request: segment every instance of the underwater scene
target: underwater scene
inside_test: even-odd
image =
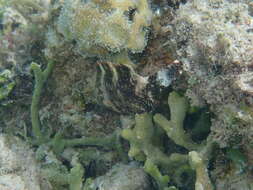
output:
[[[253,0],[0,0],[0,190],[253,190]]]

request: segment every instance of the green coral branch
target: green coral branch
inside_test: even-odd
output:
[[[208,171],[204,162],[202,158],[199,153],[195,151],[190,151],[192,152],[189,152],[190,163],[192,168],[195,170],[196,170],[196,175],[195,190],[203,190],[201,189],[208,190],[212,190],[214,189],[208,175]]]
[[[153,125],[152,119],[152,115],[148,114],[149,113],[146,113],[142,114],[137,114],[135,118],[136,122],[135,128],[133,129],[124,129],[121,134],[123,138],[124,138],[130,142],[130,145],[129,156],[132,157],[136,158],[137,160],[144,161],[146,160],[146,158],[150,159],[154,164],[163,166],[163,167],[167,168],[171,168],[181,164],[186,163],[188,159],[186,155],[178,154],[174,153],[169,156],[162,152],[163,151],[159,148],[162,147],[161,137],[161,134],[159,130]]]
[[[55,63],[53,61],[49,61],[48,65],[44,71],[42,71],[39,65],[35,63],[31,63],[31,69],[34,73],[35,77],[35,85],[33,95],[32,97],[31,112],[32,130],[36,139],[34,143],[38,145],[45,143],[50,145],[55,153],[58,154],[63,151],[65,147],[71,147],[80,145],[89,146],[97,146],[108,147],[117,150],[122,158],[124,158],[124,152],[120,144],[120,135],[118,131],[116,131],[111,135],[104,137],[90,137],[71,139],[63,139],[63,131],[57,132],[55,136],[51,140],[47,135],[43,135],[41,131],[41,123],[39,117],[39,104],[42,92],[42,89],[49,76],[52,71],[53,67]]]
[[[173,92],[169,95],[168,99],[168,103],[170,108],[171,115],[171,119],[167,120],[165,117],[160,114],[156,114],[154,117],[154,121],[157,125],[165,130],[169,138],[171,138],[175,143],[184,147],[188,149],[189,150],[195,150],[197,149],[201,146],[193,142],[189,135],[184,131],[183,127],[183,123],[189,106],[186,98],[181,96],[175,92]]]
[[[171,115],[169,120],[160,114],[156,114],[152,119],[152,115],[147,113],[136,115],[135,120],[135,125],[133,129],[124,129],[121,134],[123,138],[129,141],[130,145],[129,156],[141,161],[145,161],[144,170],[154,178],[157,183],[159,190],[177,189],[174,186],[168,187],[169,179],[168,175],[170,175],[172,179],[177,185],[178,187],[189,186],[194,180],[195,176],[194,169],[196,172],[196,182],[195,184],[196,190],[201,189],[212,190],[212,185],[208,177],[208,171],[206,167],[206,164],[211,155],[214,145],[214,143],[208,138],[204,143],[198,144],[194,143],[189,135],[184,130],[183,125],[189,106],[186,98],[181,96],[175,92],[172,92],[168,98],[168,103],[170,107],[170,111]],[[167,156],[162,149],[163,146],[161,138],[165,130],[167,136],[177,144],[182,146],[189,150],[196,150],[186,154],[173,153]],[[163,175],[159,169],[160,168],[167,175]],[[188,165],[191,160],[192,168]],[[201,162],[197,162],[200,158]],[[186,174],[187,179],[184,178]]]
[[[149,174],[156,180],[159,188],[159,190],[164,190],[168,189],[169,176],[164,176],[159,172],[158,166],[168,173],[170,173],[175,169],[180,166],[188,163],[188,155],[178,154],[179,153],[174,153],[170,155],[167,155],[161,150],[162,144],[161,138],[163,134],[160,129],[154,126],[152,120],[152,115],[147,113],[142,114],[136,114],[135,119],[136,123],[134,129],[124,129],[121,134],[123,138],[129,141],[130,145],[129,156],[141,161],[145,161],[144,170]]]
[[[149,159],[147,159],[144,166],[144,170],[153,177],[158,184],[158,188],[162,190],[166,188],[168,185],[170,179],[168,175],[164,175],[164,177],[160,172],[157,166]]]
[[[38,142],[43,142],[44,138],[42,133],[41,130],[41,125],[39,117],[39,104],[41,96],[43,86],[48,78],[49,75],[52,71],[55,62],[51,61],[49,61],[47,66],[45,70],[43,72],[41,69],[39,65],[35,63],[32,63],[31,65],[31,69],[34,73],[35,79],[35,85],[33,95],[32,97],[31,112],[32,130]]]
[[[54,183],[54,185],[69,185],[69,190],[82,190],[83,184],[83,178],[85,171],[83,167],[78,161],[74,162],[73,166],[70,170],[70,172],[64,172],[59,169],[60,168],[54,167],[44,168],[40,171],[42,171],[42,175],[47,177],[50,181]]]
[[[97,146],[110,148],[116,150],[119,154],[120,157],[124,160],[125,157],[124,152],[120,143],[120,138],[119,140],[120,135],[119,131],[116,130],[115,132],[110,135],[103,137],[88,137],[69,139],[65,139],[62,137],[62,133],[58,132],[54,137],[49,144],[51,145],[55,153],[60,153],[67,147],[80,146],[78,145],[87,146]]]
[[[101,146],[113,148],[115,147],[116,137],[116,133],[113,134],[108,136],[107,136],[103,138],[99,137],[100,138],[92,137],[79,138],[73,139],[67,139],[63,141],[65,145],[65,146],[72,147],[70,146],[85,145]]]
[[[68,182],[70,190],[81,190],[81,189],[83,185],[83,183],[84,169],[80,163],[76,163],[74,167],[72,169],[71,167],[70,173],[68,177]]]

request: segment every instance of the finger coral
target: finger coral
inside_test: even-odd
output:
[[[186,114],[189,105],[185,97],[181,97],[180,95],[175,92],[172,92],[169,96],[168,101],[169,107],[170,105],[171,116],[171,120],[169,121],[163,116],[161,114],[157,114],[154,116],[154,120],[156,124],[164,129],[167,133],[168,137],[169,137],[177,144],[183,146],[188,149],[190,150],[198,148],[198,145],[192,141],[189,135],[185,133],[184,129],[183,128],[183,124]]]
[[[121,134],[123,138],[124,138],[130,142],[129,156],[141,161],[145,161],[144,166],[145,171],[156,181],[159,190],[165,190],[175,188],[172,186],[168,187],[172,182],[177,185],[177,187],[182,188],[190,186],[193,186],[192,182],[195,181],[195,170],[196,172],[196,179],[195,186],[205,187],[211,190],[212,186],[208,174],[206,167],[214,146],[213,142],[207,139],[200,144],[195,143],[191,138],[190,134],[184,130],[184,121],[189,109],[188,100],[184,97],[175,92],[171,92],[168,98],[168,102],[170,109],[170,121],[160,114],[156,114],[153,118],[151,114],[146,113],[137,115],[135,117],[135,127],[132,129],[124,129]],[[164,144],[163,140],[164,132],[166,132],[167,136],[176,144],[181,146],[189,150],[189,154],[183,154],[171,152],[170,154],[166,153],[163,146]],[[201,120],[198,122],[206,122]],[[206,127],[203,124],[202,127]],[[190,160],[191,168],[189,162]]]
[[[143,113],[145,114],[140,114],[135,116],[136,124],[133,129],[124,129],[121,134],[123,138],[127,139],[130,143],[129,156],[134,158],[138,160],[145,161],[144,167],[145,171],[151,175],[156,181],[160,190],[166,190],[169,180],[169,176],[161,174],[159,167],[163,168],[167,173],[171,173],[174,169],[179,167],[182,165],[187,164],[188,160],[188,155],[185,155],[177,153],[173,153],[170,155],[165,154],[161,149],[162,145],[161,139],[163,132],[153,124],[152,119],[152,115],[147,113]]]

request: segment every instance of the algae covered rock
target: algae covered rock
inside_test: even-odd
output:
[[[221,147],[229,146],[230,143],[238,133],[241,133],[246,142],[250,142],[252,137],[253,131],[251,125],[253,119],[249,112],[242,109],[242,105],[249,105],[245,107],[252,107],[252,89],[251,85],[252,81],[252,77],[251,68],[253,56],[252,51],[253,46],[252,43],[253,38],[252,27],[252,4],[249,0],[225,1],[194,0],[181,4],[172,23],[170,24],[172,32],[168,39],[177,59],[182,62],[184,69],[188,76],[188,87],[186,94],[191,100],[192,105],[197,106],[201,106],[210,105],[211,110],[217,117],[213,122],[211,129],[215,139]],[[237,117],[239,122],[231,124]],[[248,121],[243,121],[246,116]],[[232,112],[233,117],[230,116]]]

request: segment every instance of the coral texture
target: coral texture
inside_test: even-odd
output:
[[[0,132],[5,134],[0,135],[0,189],[13,189],[16,184],[23,190],[28,188],[50,190],[96,190],[119,189],[190,190],[237,189],[252,190],[252,184],[253,121],[252,54],[252,28],[253,3],[249,0],[93,0],[0,0]],[[137,163],[136,167],[131,165],[133,158]]]
[[[184,132],[183,125],[188,108],[188,102],[186,98],[181,96],[175,92],[171,92],[168,98],[168,103],[170,107],[171,120],[169,121],[159,113],[154,116],[154,122],[158,125],[154,125],[150,114],[143,114],[135,116],[136,123],[134,129],[124,129],[122,132],[122,137],[128,140],[130,144],[129,156],[141,161],[145,161],[144,167],[145,171],[151,175],[156,181],[160,190],[164,190],[168,188],[168,184],[170,180],[169,176],[172,175],[172,171],[174,171],[173,177],[178,186],[184,186],[190,181],[184,180],[183,182],[182,175],[188,175],[188,180],[192,180],[191,176],[195,176],[194,175],[188,164],[189,159],[192,167],[196,172],[197,176],[195,187],[201,190],[201,186],[211,190],[212,188],[208,173],[206,168],[214,145],[212,141],[207,140],[207,143],[198,144],[193,142],[191,138]],[[162,129],[166,130],[167,136],[177,144],[184,147],[189,150],[194,150],[187,155],[183,154],[173,153],[170,155],[166,155],[161,148],[162,146],[162,138],[163,133]],[[164,173],[169,175],[162,175],[159,169],[160,167]],[[205,157],[204,161],[201,160]]]
[[[232,1],[208,1],[196,0],[181,4],[179,9],[176,12],[176,17],[170,25],[172,32],[168,41],[177,59],[183,63],[184,70],[188,75],[188,88],[186,94],[191,100],[192,105],[201,106],[210,105],[211,111],[216,114],[217,118],[213,121],[212,131],[215,139],[223,147],[228,146],[237,132],[244,136],[245,141],[249,142],[252,137],[253,131],[251,126],[253,119],[250,115],[251,111],[242,109],[242,104],[249,108],[253,105],[249,97],[252,90],[250,83],[252,76],[252,70],[251,68],[253,57],[252,51],[253,47],[251,41],[253,40],[252,25],[252,5],[248,0]],[[241,122],[233,122],[238,119]]]
[[[152,14],[147,0],[139,0],[135,1],[131,0],[117,1],[118,0],[98,1],[90,1],[84,2],[80,0],[66,0],[60,14],[58,22],[58,31],[64,35],[67,40],[75,40],[79,47],[80,52],[87,54],[88,53],[99,56],[103,55],[106,51],[117,52],[124,50],[129,50],[133,52],[141,52],[147,44],[147,27],[150,26]]]
[[[188,162],[188,156],[176,153],[174,153],[168,156],[163,152],[161,148],[162,142],[161,136],[163,132],[159,128],[155,127],[152,121],[152,115],[147,113],[143,113],[145,114],[140,114],[135,116],[136,123],[134,129],[124,129],[122,132],[122,137],[126,139],[130,142],[130,148],[129,153],[128,151],[129,156],[141,161],[145,161],[144,170],[149,173],[157,182],[160,190],[162,190],[166,188],[169,181],[169,176],[162,176],[158,168],[159,167],[164,168],[162,169],[167,171],[172,171],[177,167],[184,164]]]

